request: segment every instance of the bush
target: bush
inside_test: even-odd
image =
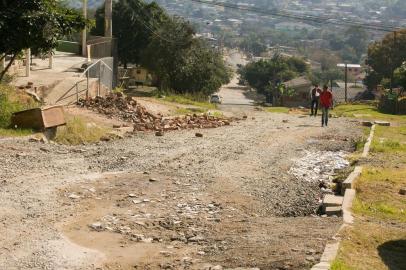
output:
[[[6,128],[10,127],[11,121],[11,117],[13,113],[19,111],[36,107],[39,105],[28,96],[24,93],[22,93],[15,89],[15,88],[8,85],[0,84],[0,128]]]

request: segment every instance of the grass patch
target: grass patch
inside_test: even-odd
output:
[[[0,128],[0,137],[19,137],[31,135],[33,132],[32,130],[28,129],[8,129]]]
[[[212,111],[208,114],[211,116],[218,118],[223,118],[224,116],[224,114],[220,111]]]
[[[346,264],[346,263],[339,259],[336,259],[336,260],[332,262],[331,269],[332,270],[355,270]]]
[[[387,153],[406,152],[406,126],[386,127],[381,126],[377,126],[376,129],[374,139],[371,146],[371,151],[377,153]]]
[[[207,102],[201,100],[203,99],[201,99],[198,101],[194,99],[195,97],[187,95],[169,95],[162,98],[165,101],[170,102],[187,105],[190,105],[207,109],[208,110],[213,110],[217,108],[216,104],[214,104]]]
[[[341,243],[339,255],[333,263],[332,269],[337,270],[369,270],[406,269],[406,257],[403,255],[406,254],[406,231],[399,228],[366,222],[358,222],[354,227],[347,227],[344,233],[345,235]]]
[[[91,143],[98,142],[104,136],[106,136],[109,131],[107,128],[99,126],[93,123],[86,123],[86,121],[79,117],[74,117],[67,120],[67,126],[59,127],[55,139],[55,141],[62,144],[73,145],[77,145],[87,143]]]
[[[354,213],[365,216],[369,216],[381,220],[397,220],[402,222],[406,222],[406,197],[399,194],[400,188],[405,185],[406,173],[406,168],[401,169],[397,168],[378,169],[374,168],[364,168],[364,171],[359,179],[355,182],[355,187],[357,191],[357,196],[353,207]]]
[[[20,90],[18,90],[11,86],[3,84],[0,84],[0,128],[6,129],[10,127],[11,121],[11,117],[14,112],[16,112],[32,108],[38,107],[38,104],[30,97],[26,94]],[[4,135],[7,132],[3,131]],[[14,133],[11,130],[10,133]]]
[[[180,115],[193,114],[206,113],[207,111],[207,109],[201,108],[177,108],[175,111],[175,115]]]
[[[406,123],[406,116],[402,115],[395,115],[387,114],[379,112],[375,105],[368,104],[345,104],[336,106],[332,112],[338,116],[347,117],[362,118],[360,119],[375,120],[390,121]]]
[[[289,113],[290,109],[291,108],[283,107],[269,107],[265,109],[265,111],[273,113]]]

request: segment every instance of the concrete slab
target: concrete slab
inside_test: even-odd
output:
[[[325,214],[328,216],[341,216],[342,214],[342,207],[338,206],[334,207],[326,207]]]
[[[371,129],[369,137],[364,147],[362,157],[365,158],[367,157],[369,153],[370,147],[371,146],[374,135],[375,129],[376,129],[376,125],[373,125]]]
[[[353,187],[353,185],[356,179],[359,178],[362,172],[362,167],[360,166],[356,166],[354,170],[347,178],[342,184],[341,191],[341,195],[344,195],[346,189],[352,189]]]
[[[352,215],[352,214],[351,210],[354,198],[355,198],[356,192],[354,189],[346,189],[344,196],[343,205],[342,204],[343,217],[344,223],[348,224],[352,224],[354,222],[354,218]]]
[[[325,196],[323,200],[323,206],[327,207],[336,206],[342,206],[344,197],[340,196],[332,195],[329,194]]]

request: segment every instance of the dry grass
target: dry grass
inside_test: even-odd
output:
[[[76,116],[74,117],[68,118],[66,126],[58,128],[58,131],[56,135],[55,141],[62,144],[75,145],[87,143],[92,143],[100,141],[102,137],[107,135],[109,131],[107,128],[99,126],[93,123],[88,123],[82,118]]]
[[[33,132],[32,130],[28,129],[13,129],[7,128],[9,129],[0,128],[0,137],[19,137],[31,135]]]
[[[363,221],[359,221],[354,227],[347,228],[344,233],[344,238],[341,244],[341,248],[338,257],[332,266],[331,270],[369,270],[406,269],[406,259],[404,255],[406,254],[406,229],[397,227]]]

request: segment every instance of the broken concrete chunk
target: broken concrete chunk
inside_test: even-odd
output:
[[[93,224],[89,225],[90,228],[96,231],[100,231],[104,230],[104,228],[102,224],[103,223],[97,222],[95,223],[91,223]]]
[[[337,196],[328,194],[328,195],[325,196],[323,200],[323,206],[327,207],[332,206],[341,206],[343,202],[343,198],[345,198],[341,196]]]

